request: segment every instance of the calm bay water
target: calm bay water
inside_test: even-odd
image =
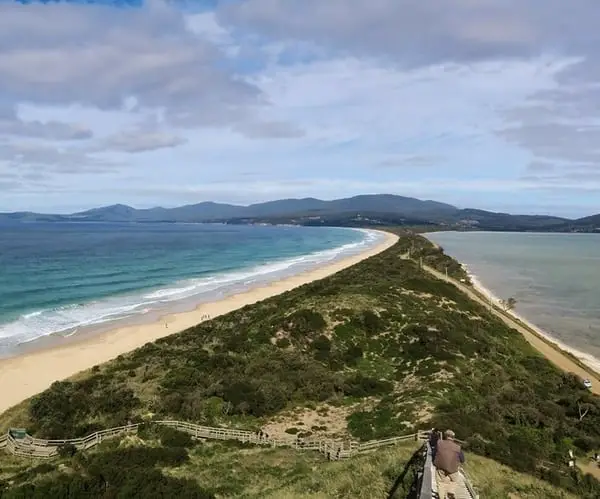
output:
[[[472,232],[442,232],[429,234],[426,236],[444,248],[445,252],[467,265],[469,272],[474,275],[481,284],[499,298],[515,297],[517,301],[516,312],[542,329],[565,345],[600,359],[600,234],[500,233]]]
[[[9,354],[20,344],[55,333],[71,334],[81,327],[100,324],[111,320],[141,315],[157,309],[162,310],[177,304],[204,301],[304,270],[345,255],[356,253],[379,241],[381,237],[378,233],[332,228],[247,226],[188,224],[143,224],[37,223],[32,224],[0,225],[0,354]]]

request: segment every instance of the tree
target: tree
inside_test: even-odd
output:
[[[500,303],[502,307],[505,311],[509,311],[513,309],[516,305],[517,301],[514,297],[509,297],[508,299],[504,300],[500,300]]]
[[[583,419],[588,413],[592,407],[591,404],[582,403],[578,401],[577,404],[578,411],[579,417],[579,421],[582,421]]]

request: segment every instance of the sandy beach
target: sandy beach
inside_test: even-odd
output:
[[[386,237],[381,243],[363,252],[290,277],[286,278],[216,301],[202,304],[193,311],[167,315],[152,323],[120,327],[110,331],[88,337],[81,335],[64,345],[50,347],[12,358],[0,360],[0,413],[22,401],[46,389],[55,381],[65,379],[81,371],[107,361],[162,337],[182,331],[203,321],[206,315],[213,318],[293,289],[302,285],[324,278],[353,265],[390,247],[398,240],[398,236],[385,232],[380,232]]]
[[[447,278],[471,299],[487,307],[491,307],[491,311],[506,324],[521,333],[526,340],[539,352],[551,362],[565,372],[572,372],[584,379],[589,379],[592,383],[592,392],[600,395],[600,375],[589,366],[585,365],[582,360],[571,357],[576,355],[564,349],[543,331],[520,317],[516,314],[505,311],[499,307],[498,303],[486,288],[484,288],[475,278],[472,288],[451,278]],[[428,266],[423,266],[426,270],[439,279],[446,280],[446,276],[442,273]]]
[[[600,360],[593,356],[569,346],[553,337],[552,334],[541,328],[518,313],[514,309],[508,310],[504,310],[502,306],[502,300],[486,287],[481,282],[476,276],[469,274],[474,289],[501,312],[514,318],[517,322],[533,331],[545,341],[552,344],[554,348],[567,353],[575,357],[584,364],[591,370],[591,374],[600,374]]]

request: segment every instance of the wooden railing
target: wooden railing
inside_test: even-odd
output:
[[[313,438],[305,439],[297,437],[268,437],[261,433],[245,430],[197,425],[193,423],[169,420],[159,420],[146,423],[137,423],[99,431],[84,437],[73,439],[57,439],[51,440],[35,438],[27,434],[22,438],[15,438],[10,431],[0,437],[0,449],[4,449],[15,456],[39,458],[51,458],[57,455],[61,446],[69,444],[80,450],[86,450],[109,438],[136,433],[143,424],[154,424],[170,427],[186,433],[197,439],[235,440],[244,443],[273,447],[287,447],[299,450],[316,451],[321,453],[331,460],[345,459],[363,453],[413,440],[418,441],[427,440],[430,432],[421,432],[378,440],[363,442]],[[425,454],[425,464],[420,474],[420,499],[437,498],[437,487],[431,457],[431,449],[428,442],[423,447]],[[467,492],[472,499],[477,497],[466,475],[461,472]]]
[[[422,449],[424,456],[424,464],[418,478],[419,482],[418,488],[419,492],[418,499],[436,499],[440,498],[434,463],[433,462],[433,453],[430,443],[426,442]],[[459,498],[468,499],[478,499],[478,496],[473,487],[465,471],[461,468],[458,473],[458,479],[455,484],[455,496]]]
[[[438,497],[437,488],[437,484],[433,470],[432,451],[428,442],[423,446],[424,458],[424,464],[419,477],[419,494],[418,499],[429,499]]]
[[[310,450],[319,452],[334,460],[348,458],[361,453],[411,440],[421,440],[427,437],[427,432],[419,432],[402,436],[365,442],[293,437],[268,437],[261,433],[245,430],[204,426],[182,421],[161,420],[149,422],[144,424],[156,424],[171,427],[189,434],[196,439],[235,440],[244,443],[274,447],[288,447],[300,450]],[[106,439],[121,435],[136,434],[141,424],[138,423],[99,431],[84,437],[73,439],[38,439],[27,434],[22,438],[14,438],[10,431],[0,437],[0,449],[4,449],[14,455],[41,458],[50,458],[57,455],[60,447],[67,444],[72,445],[79,450],[85,450],[95,446]]]

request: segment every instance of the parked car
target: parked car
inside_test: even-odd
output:
[[[583,384],[585,388],[590,389],[592,388],[592,384],[590,380],[588,379],[584,379]]]

